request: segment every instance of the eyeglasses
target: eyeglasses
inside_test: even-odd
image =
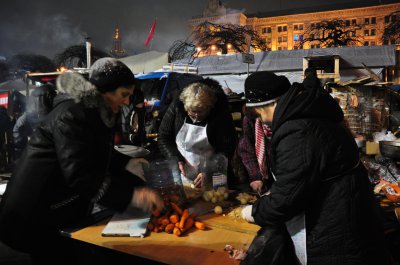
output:
[[[188,109],[188,114],[191,115],[197,115],[201,116],[207,113],[208,111],[208,109],[204,108],[197,108],[193,109]]]

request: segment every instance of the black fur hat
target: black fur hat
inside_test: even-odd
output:
[[[272,72],[266,71],[259,71],[261,72],[256,72],[247,77],[245,81],[245,89],[246,107],[256,107],[266,105],[271,103],[277,100],[281,96],[288,91],[290,87],[290,83],[288,79],[284,76],[277,75]]]
[[[115,58],[106,57],[97,60],[91,67],[89,73],[89,80],[92,84],[96,86],[97,90],[102,93],[115,91],[118,87],[125,86],[129,86],[135,84],[135,79],[134,75],[130,69],[123,63]]]

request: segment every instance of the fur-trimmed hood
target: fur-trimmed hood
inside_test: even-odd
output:
[[[67,72],[62,74],[58,77],[56,81],[57,91],[58,94],[54,100],[54,107],[63,102],[67,100],[73,100],[77,103],[82,103],[85,107],[98,109],[101,117],[105,125],[110,128],[115,125],[116,116],[113,112],[111,108],[106,104],[102,95],[96,88],[96,87],[87,80],[81,75],[77,73],[71,72]]]

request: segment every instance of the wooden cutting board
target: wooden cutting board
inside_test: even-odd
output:
[[[199,216],[196,218],[204,222],[208,227],[213,228],[213,227],[218,228],[226,229],[232,231],[255,235],[260,228],[258,225],[252,224],[240,219],[229,216],[228,217],[228,213],[237,207],[240,207],[238,202],[232,201],[225,201],[216,203],[206,202],[200,199],[194,203],[191,207]],[[214,209],[217,204],[223,208],[223,215],[218,215],[214,213]]]

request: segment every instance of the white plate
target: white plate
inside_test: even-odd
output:
[[[139,157],[143,157],[149,154],[150,152],[150,151],[142,147],[130,145],[115,145],[114,148],[121,153],[132,157],[135,158]]]

